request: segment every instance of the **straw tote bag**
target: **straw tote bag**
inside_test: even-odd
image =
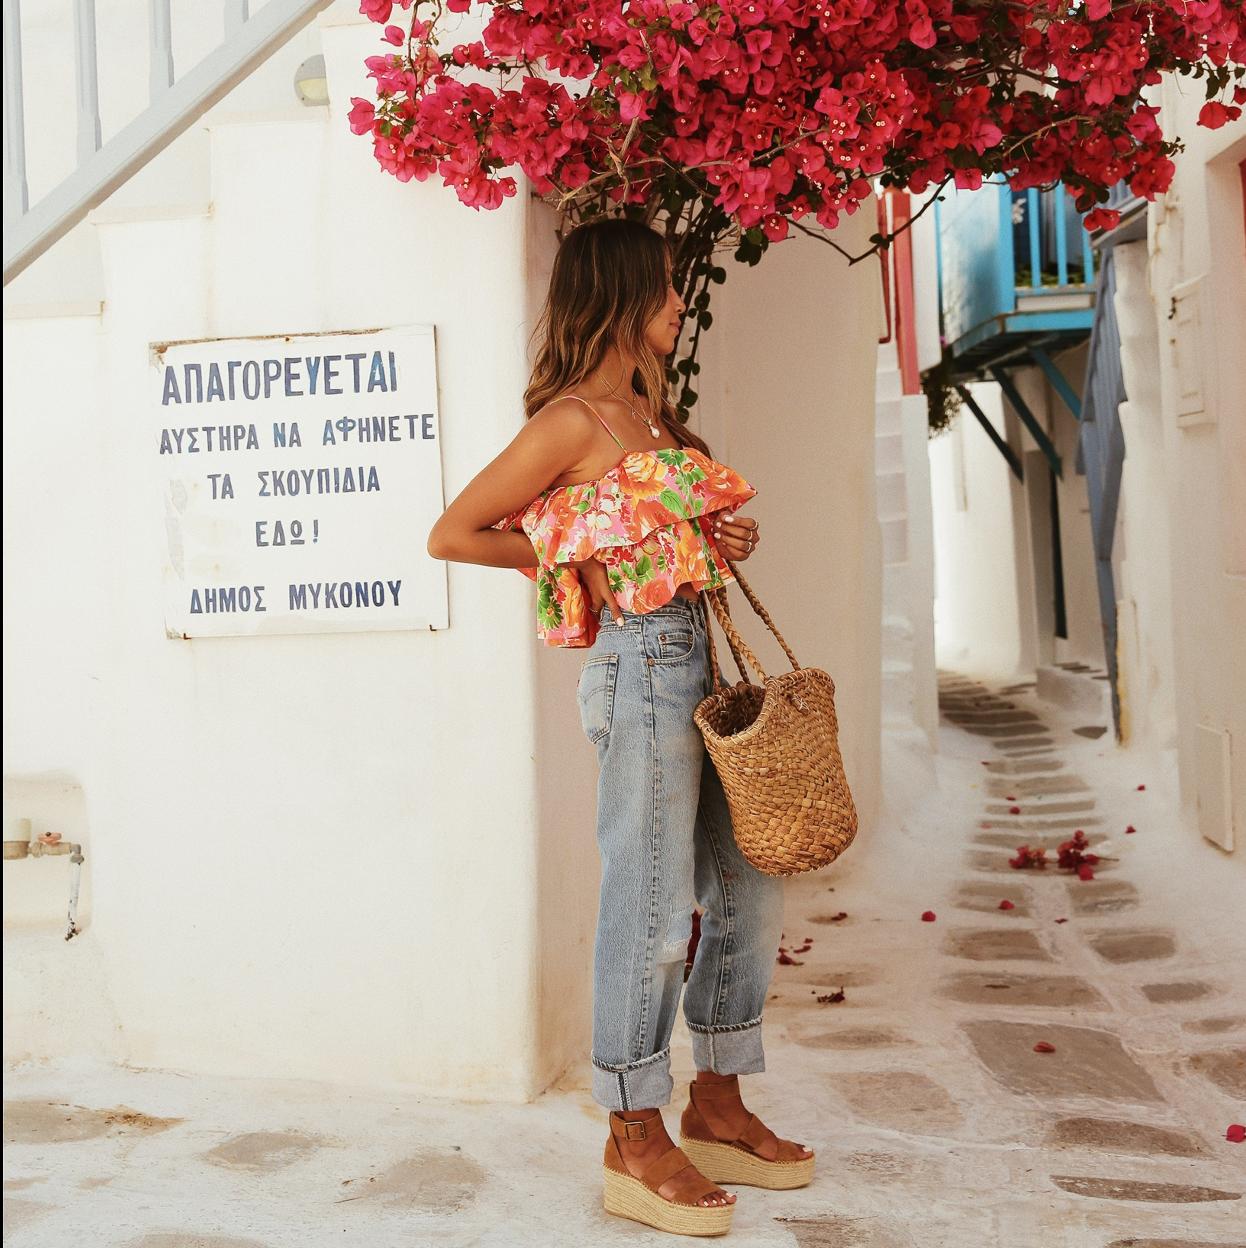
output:
[[[834,861],[856,836],[857,815],[846,778],[839,746],[833,680],[824,670],[801,667],[767,612],[733,564],[728,563],[748,601],[778,641],[791,663],[792,671],[769,677],[732,622],[724,588],[702,592],[725,634],[743,680],[730,688],[720,680],[712,630],[705,616],[713,691],[696,706],[693,717],[722,783],[731,815],[737,844],[748,861],[766,875],[787,876],[818,869]],[[761,678],[761,686],[751,682],[744,657]]]

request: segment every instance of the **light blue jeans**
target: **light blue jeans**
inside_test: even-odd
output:
[[[763,1071],[762,1013],[781,938],[783,882],[754,868],[738,850],[720,780],[692,718],[693,708],[710,690],[706,627],[701,603],[680,598],[644,615],[625,612],[620,626],[603,607],[598,638],[583,660],[577,698],[584,732],[597,749],[599,762],[597,833],[602,869],[599,916],[595,944],[591,1095],[611,1110],[656,1107],[671,1100],[670,1039],[681,992],[696,1068],[725,1074]],[[685,988],[684,973],[694,902],[704,909],[695,960]]]

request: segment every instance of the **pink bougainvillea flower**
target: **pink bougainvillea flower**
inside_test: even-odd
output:
[[[1011,866],[1016,869],[1024,869],[1043,868],[1047,865],[1046,850],[1040,847],[1031,847],[1027,845],[1017,846],[1017,854],[1009,860]]]
[[[1114,228],[1120,222],[1120,214],[1118,210],[1102,208],[1095,208],[1084,216],[1083,223],[1087,230],[1105,230]]]
[[[1226,106],[1218,101],[1212,100],[1203,105],[1198,117],[1198,124],[1209,129],[1219,129],[1240,114],[1240,109]]]
[[[999,902],[998,909],[1007,911],[1015,908],[1014,903],[1010,900],[1004,899]]]
[[[1076,869],[1079,880],[1087,881],[1095,878],[1095,873],[1093,867],[1088,863],[1084,863]]]
[[[1226,1140],[1235,1143],[1241,1143],[1246,1141],[1246,1125],[1234,1123],[1227,1128],[1226,1135]]]
[[[1052,1053],[1056,1052],[1056,1047],[1048,1041],[1039,1041],[1033,1047],[1033,1051],[1040,1053]]]
[[[369,133],[373,127],[375,112],[375,107],[371,102],[358,97],[351,97],[352,108],[347,116],[352,133],[359,134]]]
[[[385,29],[382,55],[366,61],[377,92],[372,120],[352,107],[350,128],[370,137],[380,167],[404,181],[438,174],[466,205],[493,209],[515,194],[519,175],[571,212],[699,204],[722,219],[721,236],[740,235],[741,260],[815,225],[832,230],[871,196],[877,179],[921,193],[953,184],[968,191],[1002,175],[1018,190],[1063,182],[1089,229],[1108,228],[1115,214],[1101,205],[1118,182],[1149,199],[1170,186],[1178,142],[1165,134],[1144,93],[1166,74],[1195,75],[1214,86],[1199,123],[1215,129],[1236,118],[1246,97],[1233,72],[1246,62],[1246,21],[1241,0],[1084,0],[1021,0],[1011,5],[958,5],[949,0],[846,0],[797,6],[790,0],[739,0],[703,6],[681,0],[530,0],[445,0],[416,20],[412,0],[360,0],[360,13]],[[455,43],[456,15],[470,10],[481,19],[472,42]]]
[[[932,922],[936,921],[936,913],[930,910],[922,912],[921,921],[926,922]]]

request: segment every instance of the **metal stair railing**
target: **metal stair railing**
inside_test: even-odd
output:
[[[271,0],[252,16],[248,0],[219,0],[223,19],[224,42],[180,78],[175,77],[172,52],[171,0],[149,0],[150,99],[147,108],[114,136],[101,140],[95,0],[74,0],[74,37],[78,136],[78,168],[35,205],[30,206],[26,176],[25,94],[23,89],[20,0],[3,0],[4,110],[4,282],[5,286],[254,70],[333,0]]]

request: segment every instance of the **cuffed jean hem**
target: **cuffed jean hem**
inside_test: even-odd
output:
[[[746,1074],[763,1072],[765,1068],[761,1029],[761,1016],[745,1023],[725,1026],[707,1027],[688,1022],[695,1065],[697,1069],[720,1074]]]
[[[617,1066],[601,1064],[595,1058],[591,1059],[592,1078],[591,1093],[597,1104],[612,1110],[638,1109],[664,1106],[672,1100],[673,1082],[670,1072],[670,1047],[639,1062]]]

